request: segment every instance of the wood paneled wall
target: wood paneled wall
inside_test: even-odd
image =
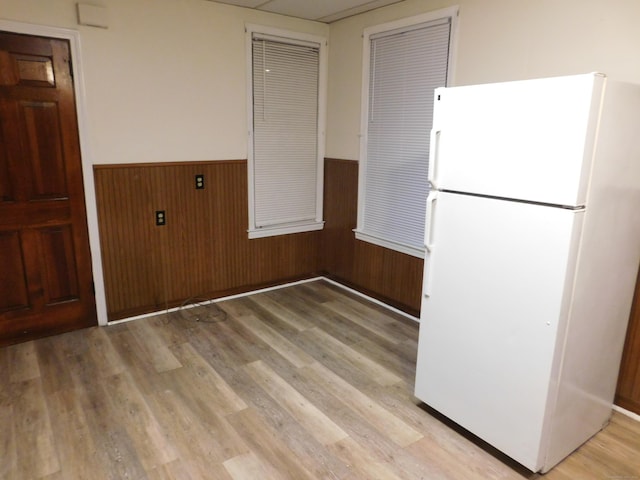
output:
[[[358,175],[358,162],[354,161],[334,159],[325,159],[325,172],[324,207],[325,227],[321,234],[320,247],[321,268],[328,276],[386,302],[418,317],[420,307],[422,283],[423,260],[404,254],[355,239],[353,231],[356,227],[357,217]]]
[[[616,396],[616,403],[624,408],[634,412],[640,415],[640,274],[639,274],[632,308],[630,318],[618,382]]]
[[[247,161],[229,161],[95,166],[94,171],[107,302],[108,318],[114,320],[178,305],[191,297],[212,298],[311,276],[318,272],[318,246],[319,232],[314,232],[249,240],[247,236],[248,214]],[[154,213],[164,209],[166,216],[166,226],[156,226]],[[195,190],[195,174],[204,174],[205,189]]]

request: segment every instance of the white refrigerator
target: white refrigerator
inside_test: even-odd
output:
[[[415,389],[417,398],[531,470],[546,472],[606,425],[610,416],[640,255],[640,87],[612,81],[600,73],[564,77],[436,89],[428,175],[432,186],[427,203],[426,251]]]

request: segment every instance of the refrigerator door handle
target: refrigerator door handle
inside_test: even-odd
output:
[[[429,153],[428,166],[428,181],[432,189],[438,189],[435,178],[436,172],[436,167],[438,156],[439,145],[441,130],[432,129],[430,133]]]
[[[431,272],[432,270],[430,264],[433,254],[434,243],[433,242],[433,222],[437,197],[437,190],[431,190],[428,195],[426,208],[425,231],[425,273],[424,280],[425,284],[423,290],[425,296],[429,297],[431,292]]]

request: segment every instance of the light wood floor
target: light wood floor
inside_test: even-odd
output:
[[[0,477],[4,479],[264,479],[465,479],[520,479],[537,477],[464,436],[422,408],[412,395],[417,340],[417,325],[327,283],[320,281],[220,303],[228,315],[214,324],[184,319],[184,311],[104,328],[94,328],[0,349]],[[545,477],[554,480],[603,479],[640,479],[640,423],[616,413],[610,425]]]

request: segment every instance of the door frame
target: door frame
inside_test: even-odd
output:
[[[98,324],[103,326],[108,324],[103,270],[102,266],[96,197],[93,173],[93,163],[89,139],[85,92],[80,43],[80,32],[71,29],[19,22],[0,19],[0,30],[9,32],[33,35],[52,38],[68,40],[70,45],[74,82],[74,89],[82,166],[85,202],[95,296],[96,309]]]

